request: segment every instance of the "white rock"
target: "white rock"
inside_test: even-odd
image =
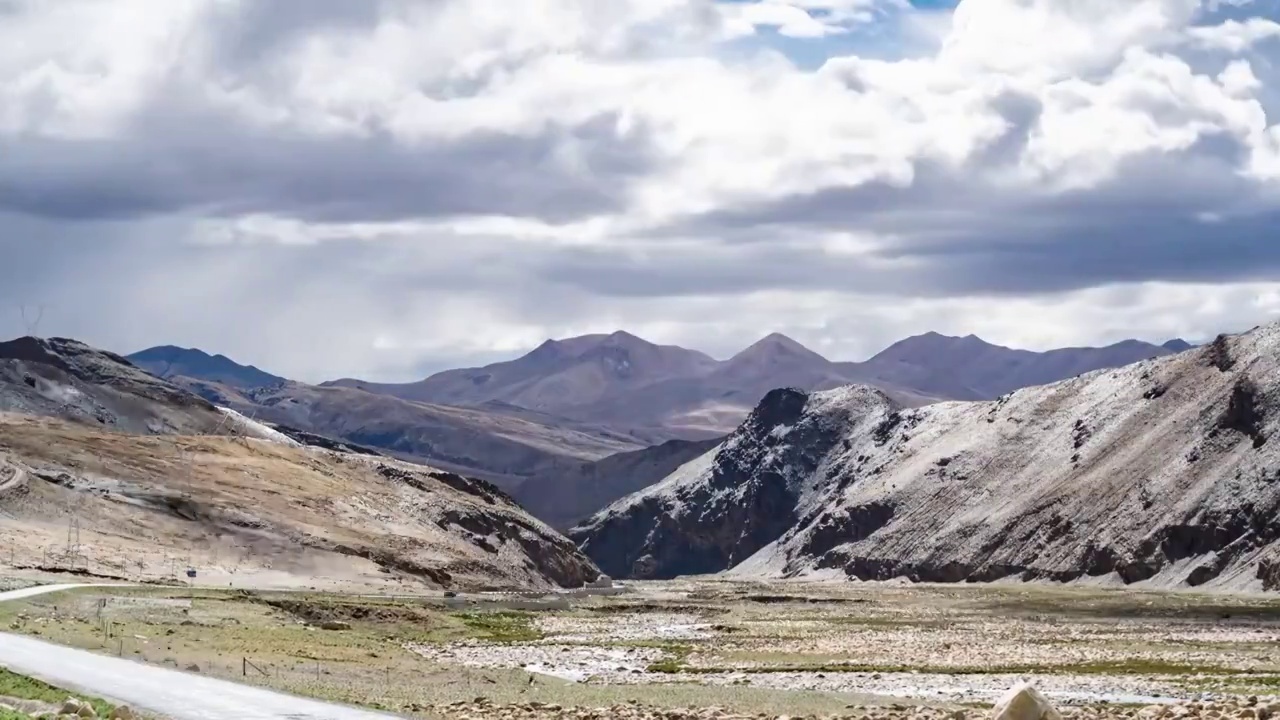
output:
[[[1028,683],[1022,683],[1010,689],[996,705],[993,711],[993,720],[1061,720],[1061,716],[1044,696]]]

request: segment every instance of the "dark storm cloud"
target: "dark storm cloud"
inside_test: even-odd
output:
[[[123,218],[194,210],[216,215],[271,214],[323,222],[386,221],[474,214],[502,214],[560,221],[621,209],[630,182],[649,171],[652,160],[642,135],[617,136],[615,117],[605,115],[577,126],[549,126],[531,137],[478,132],[455,141],[407,145],[375,129],[366,137],[329,138],[260,134],[208,116],[152,118],[125,140],[98,141],[22,138],[0,141],[0,209],[71,220]]]
[[[859,186],[834,188],[705,213],[658,229],[659,237],[715,237],[721,247],[698,250],[696,258],[654,259],[647,264],[611,264],[600,254],[576,269],[555,268],[556,276],[589,285],[594,291],[624,294],[697,294],[703,276],[709,292],[816,288],[907,296],[1052,293],[1120,282],[1170,281],[1219,282],[1280,279],[1280,245],[1274,235],[1280,216],[1252,182],[1237,172],[1248,159],[1238,141],[1222,134],[1211,134],[1177,154],[1149,153],[1123,162],[1108,181],[1082,190],[1036,193],[1006,189],[983,179],[983,172],[1015,163],[1039,112],[1038,104],[1012,96],[1002,103],[1010,129],[960,172],[920,161],[909,185],[876,181]],[[813,235],[843,231],[878,233],[886,239],[865,257],[830,256],[814,251]]]

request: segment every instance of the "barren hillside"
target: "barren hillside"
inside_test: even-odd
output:
[[[124,359],[71,340],[26,338],[0,345],[0,541],[14,563],[133,579],[169,577],[191,565],[200,575],[243,584],[341,582],[357,584],[422,581],[441,587],[518,587],[581,584],[599,572],[567,540],[527,514],[496,487],[443,471],[379,456],[312,447],[138,370]]]
[[[158,578],[194,566],[202,577],[241,584],[282,583],[420,581],[436,587],[514,587],[579,586],[598,572],[567,540],[528,515],[495,487],[432,469],[382,458],[337,453],[258,440],[220,437],[144,437],[105,432],[58,420],[0,413],[0,542],[19,564],[57,569],[75,568],[118,578]]]
[[[1273,325],[1181,354],[1018,391],[991,402],[949,403],[904,410],[881,391],[859,385],[811,395],[795,390],[772,391],[724,445],[682,467],[660,483],[616,503],[570,533],[606,573],[650,577],[725,571],[752,576],[800,576],[830,574],[867,579],[901,577],[929,581],[1101,578],[1121,582],[1275,588],[1275,543],[1280,534],[1280,440],[1269,440],[1280,427],[1280,325]]]

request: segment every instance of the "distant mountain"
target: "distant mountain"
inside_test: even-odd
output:
[[[521,358],[474,369],[451,370],[434,375],[421,382],[405,384],[376,384],[347,379],[322,384],[326,386],[352,387],[411,400],[471,406],[498,401],[528,409],[551,412],[592,403],[627,390],[675,377],[697,377],[716,367],[716,361],[703,353],[672,346],[659,346],[622,331],[608,335],[591,335],[557,341],[549,340]]]
[[[993,399],[1020,388],[1048,384],[1100,369],[1119,367],[1140,361],[1171,354],[1167,348],[1135,340],[1128,340],[1101,348],[1079,347],[1037,352],[1013,349],[989,343],[975,336],[955,337],[928,333],[897,342],[867,361],[841,365],[845,374],[872,385],[906,387],[928,395],[963,400]]]
[[[582,496],[579,501],[549,492],[540,497],[560,498],[555,522],[603,499],[613,499],[614,487],[630,487],[640,475],[631,470],[648,462],[645,458],[620,458],[617,466],[589,467],[600,459],[676,439],[698,441],[716,439],[732,431],[767,392],[784,386],[815,392],[856,383],[880,388],[897,404],[911,408],[949,399],[987,400],[1021,387],[1052,382],[1103,367],[1114,367],[1172,352],[1167,348],[1131,340],[1104,348],[1073,348],[1039,353],[996,346],[971,335],[960,338],[931,333],[899,341],[864,363],[833,362],[783,334],[770,334],[723,362],[697,351],[652,343],[625,332],[549,340],[520,358],[483,367],[442,372],[414,384],[378,384],[349,379],[313,386],[296,382],[198,350],[165,346],[134,354],[128,359],[140,368],[215,403],[274,424],[490,480],[511,489],[536,479],[528,488],[547,487],[552,473]]]
[[[128,360],[136,366],[158,377],[178,375],[240,388],[268,387],[285,382],[284,378],[265,372],[254,366],[241,365],[222,355],[211,355],[200,350],[161,345],[126,356]]]
[[[647,442],[583,423],[539,417],[534,413],[506,413],[497,408],[469,408],[416,402],[345,387],[320,387],[290,382],[263,388],[245,389],[174,375],[168,380],[214,403],[261,421],[377,450],[410,461],[427,463],[453,472],[486,480],[509,489],[541,470],[597,460],[613,454],[642,448]]]
[[[1175,338],[1164,343],[1160,346],[1174,353],[1178,353],[1192,349],[1196,346],[1180,338]]]
[[[327,386],[356,388],[409,400],[479,408],[497,403],[555,415],[566,419],[611,427],[636,437],[657,441],[676,438],[699,440],[720,437],[736,426],[763,394],[776,387],[831,388],[855,381],[835,364],[784,335],[773,333],[722,363],[702,353],[675,346],[656,345],[623,331],[607,335],[592,335],[548,341],[519,359],[477,368],[446,371],[412,384],[378,384],[348,379],[323,384]],[[918,405],[942,399],[887,385],[906,404]]]
[[[559,530],[566,530],[617,500],[651,485],[666,477],[682,465],[708,452],[721,442],[723,437],[699,441],[672,440],[652,447],[613,455],[594,462],[563,464],[543,470],[522,483],[512,491],[513,497],[531,514]]]
[[[975,336],[952,337],[931,333],[902,340],[865,362],[833,362],[783,334],[770,334],[727,360],[717,361],[704,354],[678,347],[656,345],[624,332],[548,341],[521,358],[480,368],[449,370],[412,384],[376,384],[344,379],[325,385],[355,388],[415,401],[471,407],[513,406],[574,422],[605,426],[650,442],[673,438],[699,440],[722,436],[734,429],[766,393],[781,386],[816,391],[852,384],[867,384],[881,389],[902,406],[920,406],[943,400],[990,400],[1017,388],[1053,382],[1097,369],[1120,366],[1171,353],[1171,349],[1133,340],[1102,348],[1070,348],[1039,353],[990,344]]]

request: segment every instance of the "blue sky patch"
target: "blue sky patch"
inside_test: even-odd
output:
[[[911,0],[912,10],[904,10],[887,1],[873,10],[877,17],[870,23],[845,24],[845,32],[831,34],[824,37],[792,37],[785,35],[776,27],[758,26],[754,36],[738,39],[728,44],[727,52],[747,54],[765,47],[781,52],[802,68],[817,69],[829,58],[856,54],[861,57],[894,60],[931,51],[932,47],[924,46],[917,34],[908,32],[906,23],[908,14],[931,13],[949,14],[957,4],[957,0]],[[824,10],[810,10],[810,16],[820,20],[829,19],[831,12]],[[760,2],[760,0],[720,0],[722,4],[745,5]]]

